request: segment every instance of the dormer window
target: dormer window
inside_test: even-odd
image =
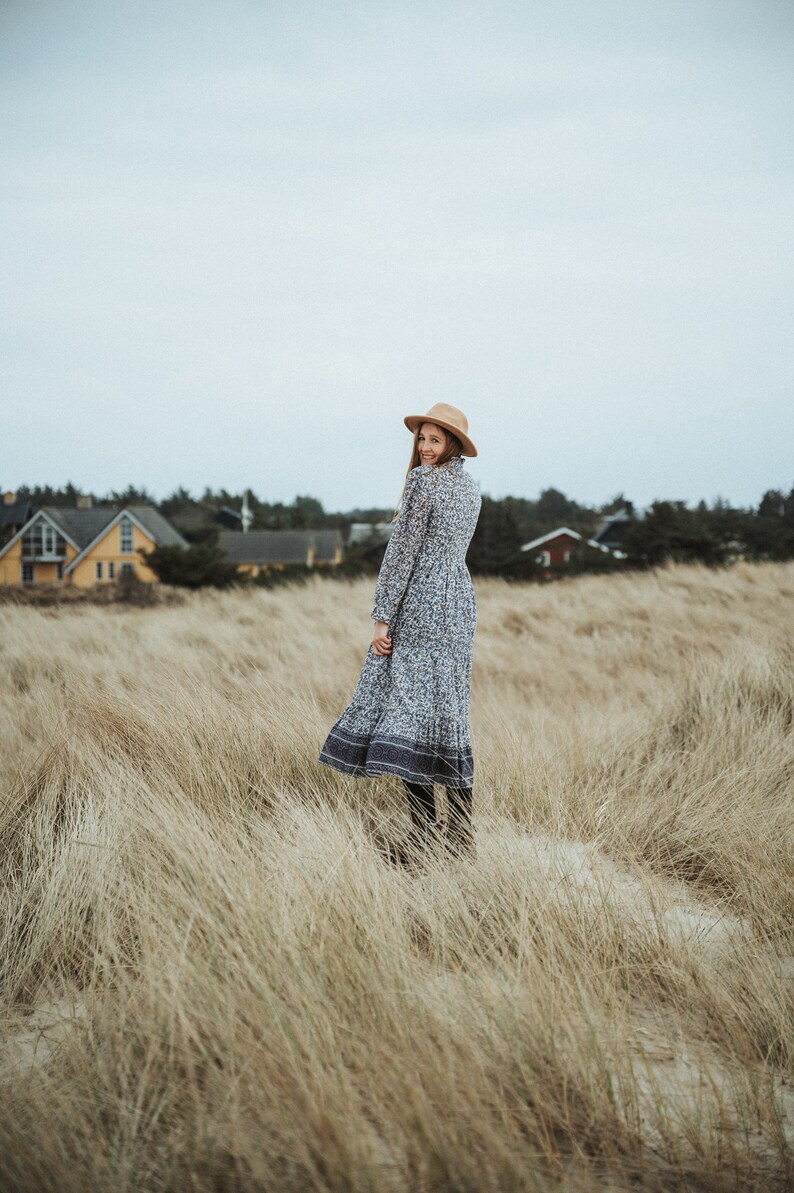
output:
[[[120,554],[131,554],[134,552],[133,539],[133,527],[130,519],[126,517],[120,521]]]
[[[24,533],[22,541],[22,557],[35,560],[56,560],[65,556],[66,543],[63,538],[50,523],[41,518]]]

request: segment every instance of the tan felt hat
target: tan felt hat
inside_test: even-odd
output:
[[[476,457],[478,453],[474,444],[468,436],[468,420],[461,410],[451,405],[444,403],[436,403],[426,414],[405,416],[404,421],[407,428],[413,432],[425,422],[430,422],[454,433],[461,442],[463,447],[463,454],[467,456]]]

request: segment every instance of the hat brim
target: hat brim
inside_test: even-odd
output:
[[[459,427],[454,424],[424,414],[422,415],[409,415],[404,418],[404,424],[413,434],[424,422],[429,422],[451,432],[459,439],[463,447],[463,455],[473,457],[478,455],[477,449],[472,441]]]

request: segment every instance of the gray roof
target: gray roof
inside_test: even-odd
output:
[[[97,505],[89,509],[78,509],[71,507],[60,507],[44,506],[41,511],[49,516],[81,550],[94,540],[97,536],[119,511],[117,507]]]
[[[33,513],[32,503],[26,499],[21,499],[8,504],[4,503],[0,504],[0,528],[11,526],[19,527],[29,520]]]
[[[187,547],[188,543],[157,509],[151,506],[127,506],[129,511],[152,535],[157,545]]]
[[[89,509],[78,509],[70,507],[42,507],[43,512],[62,528],[66,535],[82,550],[90,544],[121,511],[122,507],[97,505]],[[186,547],[187,543],[182,537],[153,506],[128,506],[123,508],[127,509],[152,536],[157,545],[175,545]]]
[[[551,531],[544,534],[521,546],[521,551],[528,551],[559,538],[567,537],[577,541],[581,541],[582,537],[578,532],[567,527],[558,527]]]
[[[226,530],[219,533],[218,544],[234,563],[240,564],[291,563],[307,563],[311,538],[311,531],[270,530],[250,531],[246,533],[240,531]]]
[[[324,529],[311,532],[313,536],[315,549],[314,562],[335,562],[338,550],[342,544],[341,532],[337,529]]]
[[[632,520],[631,516],[624,507],[612,514],[605,516],[604,520],[593,537],[596,543],[611,546],[621,546],[623,535]]]

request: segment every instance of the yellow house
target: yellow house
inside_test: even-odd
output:
[[[130,575],[148,583],[157,582],[157,576],[144,562],[139,552],[152,550],[156,545],[178,545],[186,548],[187,543],[156,509],[150,506],[93,506],[88,499],[81,499],[81,508],[45,507],[38,510],[0,550],[0,585],[71,583],[81,588],[108,582]]]

